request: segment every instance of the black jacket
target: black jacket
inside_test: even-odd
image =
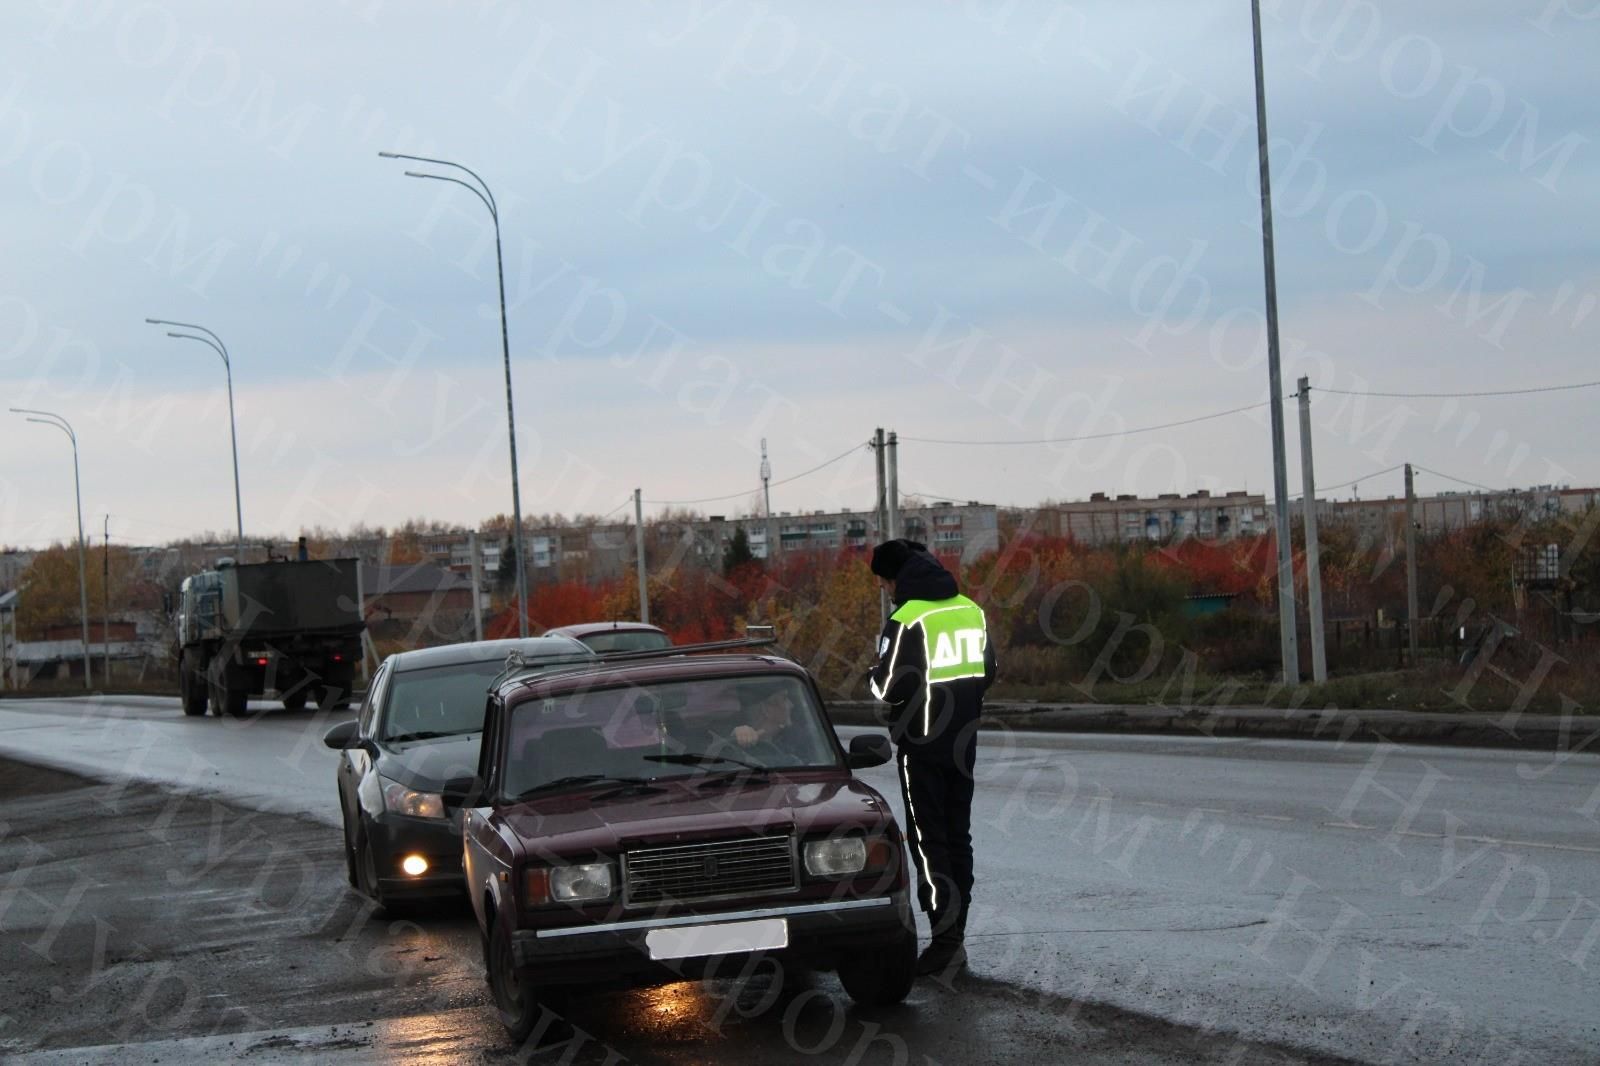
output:
[[[887,705],[879,710],[879,718],[888,728],[892,740],[904,750],[951,765],[971,768],[977,719],[981,716],[983,696],[995,676],[996,665],[993,647],[984,636],[982,674],[928,684],[924,626],[915,620],[906,626],[891,616],[880,636],[877,660],[869,679],[873,694]],[[929,552],[919,552],[904,564],[897,576],[893,599],[897,610],[909,601],[971,603],[960,596],[956,580]]]

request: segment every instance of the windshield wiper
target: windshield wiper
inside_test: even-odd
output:
[[[652,755],[643,756],[649,760],[684,765],[701,766],[719,764],[728,764],[737,768],[709,774],[695,785],[700,788],[727,786],[754,778],[764,779],[771,776],[772,769],[765,765],[730,756],[705,753],[684,753],[682,754]]]
[[[631,788],[643,785],[653,785],[652,779],[637,777],[616,776],[597,773],[564,776],[532,787],[514,797],[514,802],[519,802],[539,794],[555,789],[579,785],[605,782]]]
[[[392,735],[384,738],[385,742],[407,742],[411,741],[435,739],[452,736],[461,735],[476,730],[466,731],[424,731],[410,732]]]
[[[764,782],[770,778],[773,772],[770,768],[762,766],[741,766],[736,769],[717,772],[707,776],[697,783],[695,787],[704,789],[730,786],[756,780]]]
[[[616,787],[594,794],[591,798],[595,800],[602,800],[627,795],[637,795],[662,792],[666,789],[650,778],[630,777],[611,778],[618,783]]]
[[[764,765],[747,760],[725,755],[715,755],[707,753],[682,753],[678,754],[644,755],[643,758],[650,761],[683,765],[709,765],[719,763],[724,763],[764,772],[769,768]]]

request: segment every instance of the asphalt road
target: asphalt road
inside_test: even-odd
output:
[[[604,1062],[608,1048],[633,1061],[901,1061],[1218,1061],[1599,1063],[1600,757],[1282,741],[1001,734],[984,737],[976,815],[979,878],[969,976],[952,989],[922,984],[904,1009],[874,1018],[851,1010],[828,975],[603,996],[575,1011],[575,1060]],[[319,744],[329,719],[276,712],[245,720],[185,719],[171,699],[121,699],[0,702],[0,753],[76,768],[107,780],[89,804],[42,797],[19,819],[27,789],[4,788],[0,918],[7,974],[30,961],[12,934],[34,897],[8,889],[20,861],[18,824],[59,843],[109,841],[126,857],[109,865],[144,905],[124,914],[118,897],[85,902],[62,928],[91,974],[96,919],[141,931],[152,960],[198,957],[184,946],[195,927],[233,947],[201,960],[217,1001],[243,996],[256,1013],[174,1027],[127,1024],[127,997],[72,1027],[54,1000],[6,1016],[0,1046],[38,1061],[212,1061],[249,1051],[248,1060],[467,1061],[510,1055],[484,1004],[475,933],[461,913],[419,925],[358,922],[352,949],[337,935],[362,909],[342,888],[330,753]],[[182,838],[206,864],[240,821],[262,827],[252,846],[263,855],[304,854],[303,903],[270,905],[297,890],[239,880],[211,900],[206,878],[161,882],[162,850]],[[175,802],[209,810],[192,834],[149,839]],[[132,829],[110,827],[118,797],[139,798]],[[426,960],[403,984],[395,976],[406,946]],[[117,783],[153,780],[192,799]],[[894,799],[892,771],[865,775]],[[218,906],[228,922],[188,916]],[[34,913],[29,930],[47,930],[50,915]],[[65,865],[55,892],[73,890]]]

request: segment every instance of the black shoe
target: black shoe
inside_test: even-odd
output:
[[[967,964],[967,955],[963,943],[958,940],[943,940],[935,939],[921,954],[917,960],[916,973],[922,976],[951,975],[965,968]]]

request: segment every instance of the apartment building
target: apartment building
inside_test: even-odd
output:
[[[1513,520],[1579,516],[1600,505],[1600,488],[1573,488],[1569,486],[1544,485],[1500,492],[1443,492],[1416,497],[1414,512],[1419,532],[1425,535],[1449,533],[1485,520],[1498,519]],[[1399,535],[1403,530],[1406,502],[1403,496],[1388,496],[1380,499],[1318,500],[1318,522],[1351,524],[1365,536]]]
[[[1053,504],[1023,515],[1032,517],[1032,530],[1041,534],[1068,537],[1080,543],[1093,546],[1149,541],[1162,542],[1190,537],[1212,540],[1224,540],[1270,531],[1271,523],[1264,496],[1239,490],[1217,494],[1205,489],[1188,494],[1166,493],[1154,497],[1096,492],[1087,500]]]
[[[869,548],[883,539],[875,511],[832,512],[821,510],[804,513],[781,512],[769,518],[712,516],[703,520],[655,523],[652,534],[652,559],[691,559],[705,566],[720,562],[737,531],[743,530],[753,556],[761,560],[789,553]],[[925,543],[938,555],[955,560],[968,560],[998,546],[998,508],[973,501],[965,503],[937,502],[901,510],[902,535]]]

